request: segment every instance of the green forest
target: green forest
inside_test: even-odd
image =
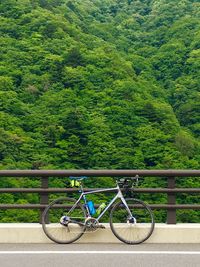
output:
[[[200,0],[0,0],[0,54],[1,58],[0,73],[0,169],[200,169]],[[37,203],[37,197],[33,194],[26,195],[20,194],[1,194],[0,203]],[[0,221],[16,220],[20,221],[27,217],[33,222],[37,216],[35,211],[17,211],[18,215],[13,218],[14,210],[0,211]],[[0,187],[20,187],[37,186],[39,182],[34,180],[18,179],[0,179]],[[199,214],[195,211],[182,210],[179,219],[184,222],[199,222]],[[198,178],[177,180],[178,185],[188,187],[200,187]],[[177,197],[180,203],[200,203],[198,195],[181,196]],[[151,180],[145,179],[144,185],[159,187],[164,181]],[[156,196],[152,196],[157,203],[165,201],[164,196]],[[102,186],[111,185],[110,180],[102,179]],[[90,181],[89,186],[97,186],[99,182]],[[56,185],[62,182],[51,181]],[[151,201],[149,195],[146,200]]]

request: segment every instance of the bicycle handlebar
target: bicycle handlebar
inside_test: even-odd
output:
[[[127,187],[129,186],[129,182],[135,182],[136,187],[137,186],[140,178],[142,178],[138,176],[140,175],[136,175],[135,177],[128,177],[122,178],[116,183],[125,187],[127,186]],[[133,186],[133,183],[132,184]]]

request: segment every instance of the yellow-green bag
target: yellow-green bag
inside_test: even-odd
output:
[[[71,180],[70,183],[71,187],[80,187],[81,182],[80,182],[76,180]]]

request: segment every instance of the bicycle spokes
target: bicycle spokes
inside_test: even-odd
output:
[[[55,242],[60,243],[70,243],[75,241],[82,235],[85,230],[85,211],[82,205],[78,204],[73,210],[71,208],[74,204],[74,200],[69,198],[61,198],[51,203],[47,208],[44,213],[43,218],[43,228],[46,234],[49,238]],[[49,223],[45,223],[45,219],[47,216],[49,219]]]
[[[122,202],[117,203],[113,208],[111,212],[110,223],[111,228],[113,232],[116,236],[118,238],[122,241],[129,244],[138,244],[146,240],[150,236],[152,232],[154,227],[154,223],[153,216],[150,209],[146,204],[141,201],[134,199],[127,199],[126,202],[129,208],[128,210]],[[129,213],[132,213],[131,217]]]

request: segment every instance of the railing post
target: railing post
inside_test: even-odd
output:
[[[40,204],[43,205],[41,204],[45,205],[43,204],[47,205],[49,201],[49,198],[48,193],[40,193]],[[48,189],[48,177],[42,177],[41,180],[41,188],[44,189]],[[42,214],[44,210],[44,208],[41,208],[40,211],[40,223],[42,223]],[[48,217],[46,222],[47,224],[48,222]]]
[[[174,208],[172,209],[168,209],[167,212],[167,224],[176,224],[176,209]],[[171,205],[175,205],[176,203],[176,197],[175,193],[168,193],[168,204]],[[174,189],[175,187],[175,177],[168,177],[168,188],[170,189]]]

